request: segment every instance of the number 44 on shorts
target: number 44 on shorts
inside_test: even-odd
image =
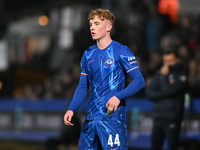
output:
[[[117,133],[114,140],[114,142],[113,144],[112,135],[110,133],[108,140],[108,146],[109,144],[112,148],[115,143],[117,146],[121,146],[120,145],[119,135]]]

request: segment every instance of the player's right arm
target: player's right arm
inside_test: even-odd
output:
[[[74,94],[72,101],[69,106],[67,111],[64,116],[64,123],[67,125],[74,125],[71,122],[71,120],[74,114],[74,111],[78,108],[85,98],[87,94],[89,88],[89,84],[87,72],[86,73],[87,68],[85,67],[88,65],[85,65],[87,61],[86,60],[84,56],[84,54],[81,61],[81,75],[79,80],[79,84]]]
[[[81,74],[78,87],[77,88],[75,92],[71,103],[70,104],[69,108],[68,106],[68,111],[66,113],[64,117],[64,121],[66,125],[74,125],[72,124],[71,124],[71,120],[73,116],[74,112],[83,101],[85,98],[87,94],[89,85],[87,78],[87,75],[83,75]]]

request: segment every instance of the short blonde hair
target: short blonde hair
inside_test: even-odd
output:
[[[105,20],[105,19],[110,21],[112,24],[113,25],[114,25],[115,19],[114,15],[108,10],[100,9],[94,9],[96,10],[91,10],[88,16],[88,20],[90,20],[94,18],[96,16],[98,16],[101,20]]]

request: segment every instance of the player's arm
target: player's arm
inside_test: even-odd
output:
[[[145,86],[145,81],[143,77],[142,73],[141,73],[139,68],[135,68],[137,69],[133,69],[132,71],[128,72],[128,75],[133,79],[132,81],[126,88],[119,92],[114,95],[120,100],[127,98],[134,95],[135,94],[141,89]]]
[[[139,90],[145,86],[145,81],[137,63],[136,59],[134,55],[127,46],[123,46],[121,50],[119,55],[120,57],[121,63],[123,67],[131,78],[132,78],[133,81],[123,90],[115,94],[116,97],[120,100],[124,99],[128,97],[132,96],[138,92]]]
[[[120,50],[120,54],[117,55],[120,57],[121,63],[123,67],[127,72],[128,74],[133,80],[126,88],[121,91],[120,91],[117,93],[110,99],[109,100],[106,105],[107,108],[111,107],[112,108],[116,111],[118,106],[120,102],[120,100],[124,99],[133,95],[139,91],[139,90],[145,86],[145,81],[142,74],[141,73],[139,67],[138,67],[136,59],[134,55],[127,46],[125,46]]]
[[[80,77],[78,86],[75,92],[71,103],[70,104],[69,108],[68,106],[68,111],[66,113],[64,117],[64,121],[66,125],[74,125],[71,122],[71,120],[74,114],[74,112],[83,101],[85,98],[87,94],[89,86],[88,78],[87,73],[87,60],[85,56],[85,52],[81,60],[81,75]]]
[[[75,92],[71,103],[70,102],[70,106],[69,106],[67,111],[64,117],[64,123],[67,125],[74,125],[71,122],[71,120],[73,116],[74,112],[83,101],[85,98],[87,94],[89,85],[87,77],[87,75],[81,75],[80,77],[79,84]]]
[[[141,89],[145,86],[145,81],[139,69],[140,68],[137,68],[133,70],[128,73],[129,76],[133,79],[131,83],[124,89],[115,94],[116,95],[111,98],[110,98],[106,105],[107,108],[109,108],[109,107],[115,110],[113,111],[116,112],[118,106],[121,100],[129,97],[135,94]]]

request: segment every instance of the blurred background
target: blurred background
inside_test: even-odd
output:
[[[84,120],[87,108],[87,100],[78,109],[72,121],[76,124],[73,128],[64,126],[63,121],[63,116],[72,98],[74,92],[78,84],[80,73],[80,60],[84,51],[95,42],[91,39],[87,17],[91,9],[102,8],[109,9],[116,16],[116,21],[111,34],[112,39],[128,46],[135,55],[138,63],[146,81],[147,86],[156,72],[162,65],[161,51],[173,47],[178,53],[183,62],[189,78],[189,91],[185,101],[185,114],[182,126],[181,138],[187,146],[199,149],[200,131],[200,31],[200,0],[95,0],[5,0],[0,0],[0,111],[0,150],[70,150],[77,149],[77,143],[81,127]],[[128,112],[128,140],[130,149],[150,149],[150,138],[152,125],[151,108],[152,104],[145,96],[145,87],[140,92],[127,100]],[[128,78],[126,82],[128,84],[132,81]]]

